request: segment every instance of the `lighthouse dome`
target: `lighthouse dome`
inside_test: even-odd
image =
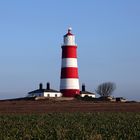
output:
[[[71,34],[72,29],[73,28],[69,27],[66,35],[64,35],[64,37],[71,36],[73,36],[72,32]]]

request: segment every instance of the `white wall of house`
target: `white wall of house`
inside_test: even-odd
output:
[[[82,94],[79,96],[83,97],[88,96],[94,98],[95,98],[95,94]]]
[[[44,92],[43,95],[44,93],[44,97],[62,97],[62,93],[58,92]]]
[[[33,93],[27,96],[30,97],[35,97],[33,96],[40,97],[62,97],[62,93],[58,92],[42,92],[38,93]]]

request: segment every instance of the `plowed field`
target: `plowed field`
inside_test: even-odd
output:
[[[17,114],[39,113],[43,113],[62,112],[140,112],[140,103],[106,103],[102,102],[96,103],[92,102],[75,100],[67,101],[51,101],[47,100],[31,101],[27,101],[22,100],[18,101],[0,101],[0,114],[19,113]]]

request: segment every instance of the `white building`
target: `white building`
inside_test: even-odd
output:
[[[41,82],[39,85],[39,89],[32,91],[28,93],[28,97],[61,97],[62,95],[62,93],[56,90],[51,89],[50,87],[50,83],[47,83],[47,85],[46,89],[43,89],[43,85]]]
[[[95,98],[95,93],[90,92],[86,91],[85,86],[83,83],[82,87],[82,91],[80,92],[80,96],[83,97],[87,96],[90,97]]]

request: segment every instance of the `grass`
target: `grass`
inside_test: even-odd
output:
[[[0,140],[139,140],[140,138],[140,113],[70,113],[52,113],[50,114],[43,114],[19,115],[15,114],[11,115],[0,115]]]

